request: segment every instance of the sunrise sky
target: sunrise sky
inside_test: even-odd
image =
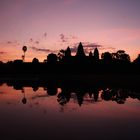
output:
[[[140,0],[0,0],[0,60],[5,62],[16,59],[21,59],[22,53],[22,46],[26,45],[28,48],[26,55],[26,61],[30,61],[36,56],[41,62],[46,58],[47,54],[51,52],[57,53],[60,49],[64,49],[68,46],[70,46],[74,52],[75,48],[80,40],[86,46],[85,49],[93,49],[99,45],[99,49],[100,53],[107,51],[114,52],[120,49],[125,50],[131,56],[131,60],[135,59],[140,52]]]

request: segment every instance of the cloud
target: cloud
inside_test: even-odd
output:
[[[84,50],[86,54],[90,52],[91,51],[92,51],[96,48],[100,48],[98,49],[103,48],[103,46],[95,43],[86,42],[82,42],[84,49]],[[71,51],[72,53],[76,53],[77,51],[77,47],[78,49],[79,42],[77,43],[71,44]]]
[[[35,41],[36,44],[38,45],[40,42],[39,41]]]
[[[12,44],[12,42],[11,41],[7,41],[7,44]]]
[[[33,42],[33,38],[31,38],[30,37],[29,42]]]
[[[47,33],[45,32],[44,32],[41,37],[37,39],[33,38],[34,37],[29,38],[29,43],[38,45],[39,44],[44,41],[47,37]]]
[[[103,47],[99,49],[102,50],[107,50],[116,51],[116,48],[114,47]]]
[[[29,41],[29,43],[39,45],[40,43],[41,42],[32,38],[30,38]]]
[[[56,52],[56,51],[48,49],[35,47],[34,46],[29,48],[31,48],[31,49],[37,52],[43,52],[48,53],[52,53]]]
[[[46,32],[42,35],[46,38],[47,37],[47,33]]]
[[[84,49],[85,48],[91,48],[95,49],[96,48],[100,48],[104,46],[94,43],[87,42],[83,42]]]
[[[2,51],[0,51],[0,54],[6,54],[6,52]]]
[[[68,42],[68,38],[62,33],[59,35],[62,42],[65,43],[63,42]]]
[[[11,45],[18,45],[20,44],[16,41],[7,41],[6,44]]]
[[[73,35],[70,35],[70,38],[74,40],[78,39],[79,38]]]
[[[70,48],[70,49],[72,53],[76,53],[77,51],[77,46],[74,46]]]
[[[77,40],[79,38],[73,35],[67,35],[67,36],[62,33],[58,36],[60,36],[60,39],[62,43],[68,43],[72,41],[70,40]]]

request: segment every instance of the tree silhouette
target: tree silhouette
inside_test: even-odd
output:
[[[57,55],[52,53],[48,55],[47,58],[47,62],[51,64],[56,64],[57,62]]]
[[[25,59],[25,53],[27,50],[27,46],[23,46],[22,49],[24,54],[22,56],[23,62]]]
[[[58,54],[58,57],[59,61],[62,61],[63,57],[64,59],[65,54],[65,50],[61,49]]]
[[[57,54],[59,62],[64,63],[64,62],[68,62],[70,59],[71,55],[71,51],[69,47],[68,46],[66,50],[61,49],[58,54],[58,56]]]
[[[37,64],[39,63],[39,60],[37,58],[33,58],[32,63]]]
[[[108,52],[104,52],[106,53],[102,53],[101,57],[104,62],[106,63],[110,63],[112,60],[112,54]]]
[[[118,50],[117,52],[112,54],[114,59],[115,59],[126,62],[130,62],[130,56],[127,54],[126,54],[124,50]]]
[[[133,62],[136,64],[140,64],[140,53],[135,60]]]

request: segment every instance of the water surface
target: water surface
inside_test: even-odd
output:
[[[8,85],[5,83],[0,86],[0,127],[1,139],[48,139],[52,140],[56,139],[65,140],[72,140],[76,139],[81,140],[96,139],[103,140],[103,139],[107,140],[111,139],[115,140],[121,139],[130,140],[139,138],[140,122],[140,92],[132,91],[120,88],[113,89],[109,88],[95,88],[94,85],[92,89],[75,88],[71,89],[67,88],[60,88],[52,86],[48,87],[32,87],[26,86],[22,87],[18,86]]]

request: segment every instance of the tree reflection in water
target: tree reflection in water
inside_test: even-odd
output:
[[[27,98],[26,100],[24,88],[22,90],[23,95],[22,102],[24,104],[28,103],[27,102]]]
[[[137,98],[139,101],[140,99],[140,95],[135,94],[132,92],[127,91],[129,90],[121,89],[111,89],[107,88],[103,90],[97,89],[93,89],[92,93],[91,91],[87,92],[83,93],[85,92],[74,92],[76,94],[77,104],[78,102],[79,106],[81,106],[85,100],[88,101],[98,102],[99,96],[100,96],[102,100],[109,101],[114,101],[119,104],[124,104],[128,97],[129,98],[134,98],[132,99]],[[71,94],[72,92],[63,92],[63,88],[62,91],[57,97],[59,98],[57,99],[60,104],[63,105],[69,102],[71,97]],[[89,100],[86,100],[86,99],[87,96],[91,99]]]
[[[27,103],[27,98],[26,100],[25,94],[24,87],[32,87],[33,91],[37,92],[36,93],[36,95],[39,88],[39,87],[43,87],[46,92],[46,95],[38,96],[39,97],[57,96],[56,99],[60,105],[64,106],[65,105],[73,98],[74,100],[76,102],[80,105],[81,107],[84,102],[94,102],[94,103],[99,101],[99,96],[101,100],[108,101],[114,101],[119,104],[124,104],[128,98],[131,98],[140,100],[140,94],[136,94],[140,92],[132,89],[126,88],[119,88],[105,87],[97,85],[97,86],[94,85],[92,86],[74,85],[71,86],[70,84],[64,85],[60,85],[55,82],[56,81],[38,82],[30,82],[26,81],[19,82],[11,81],[6,83],[9,86],[14,86],[12,87],[16,90],[21,90],[23,94],[23,96],[22,103],[25,104]],[[59,93],[58,92],[58,87],[61,89]],[[75,94],[75,98],[74,99],[73,96],[73,94]]]

